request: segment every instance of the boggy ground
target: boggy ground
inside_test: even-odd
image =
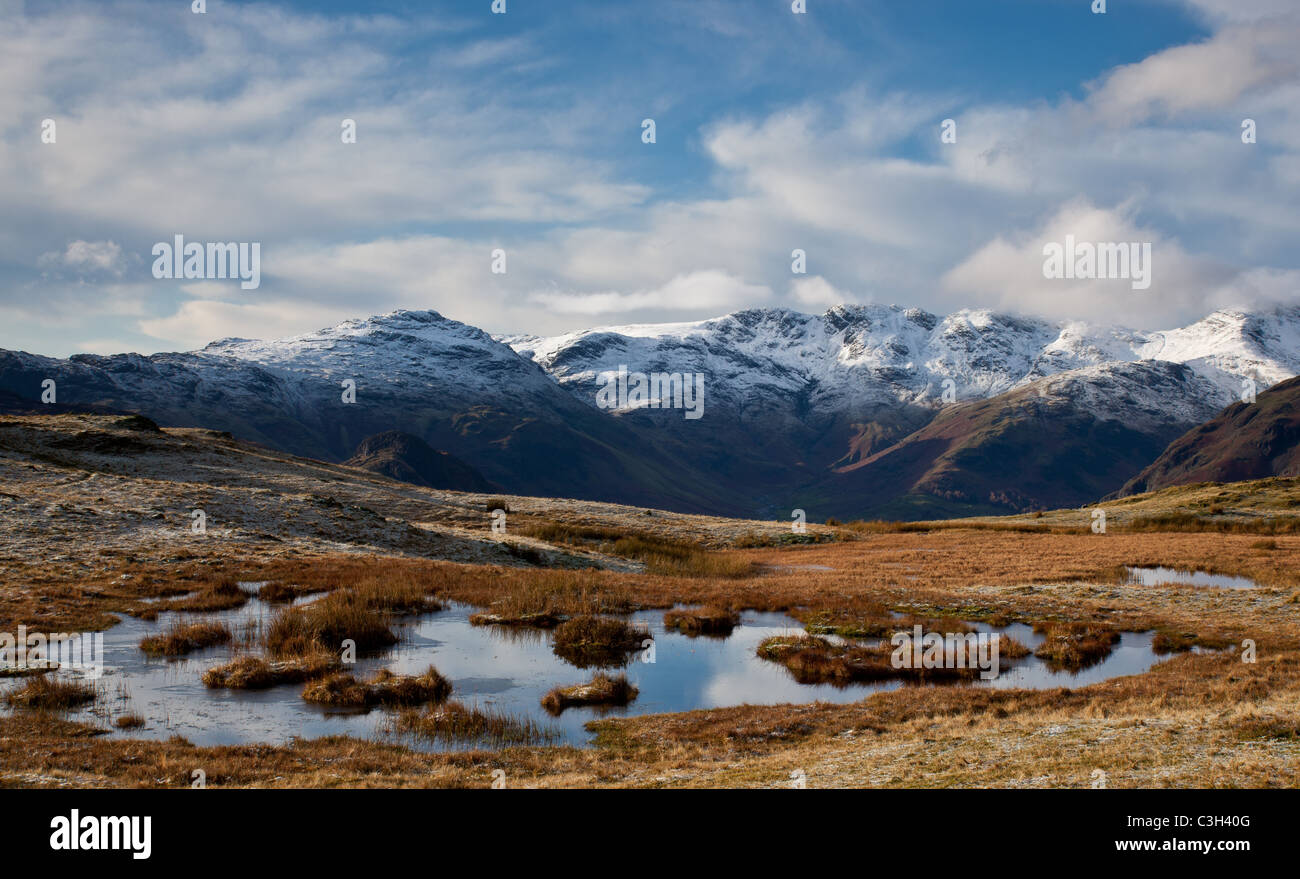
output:
[[[950,686],[901,688],[846,705],[753,706],[595,721],[596,748],[520,747],[428,756],[394,745],[344,738],[220,748],[102,736],[103,729],[26,709],[0,712],[0,785],[188,787],[194,769],[204,770],[209,786],[488,786],[501,768],[508,786],[787,786],[796,772],[811,786],[1300,786],[1300,534],[1294,533],[1298,480],[1190,487],[1112,503],[1109,534],[1092,534],[1088,509],[974,522],[809,526],[807,535],[792,535],[789,522],[749,522],[554,499],[500,498],[414,488],[346,467],[292,458],[202,430],[165,430],[104,415],[0,419],[0,633],[22,625],[48,632],[109,627],[120,613],[147,615],[164,609],[211,610],[244,600],[237,581],[268,582],[268,594],[325,593],[377,580],[437,600],[461,600],[501,616],[615,614],[639,607],[784,610],[819,631],[867,632],[898,620],[940,627],[952,620],[1071,622],[1158,632],[1172,644],[1198,644],[1205,652],[1178,654],[1144,674],[1073,690],[1019,691]],[[1262,587],[1250,590],[1128,585],[1125,565],[1199,569],[1254,578]],[[188,512],[201,505],[210,515],[207,535],[188,533]],[[488,509],[509,508],[507,535],[491,534]],[[1243,640],[1256,643],[1257,662],[1241,662]]]
[[[906,687],[847,705],[750,706],[592,722],[596,748],[537,747],[429,756],[386,744],[337,737],[279,746],[200,748],[184,743],[102,739],[95,728],[23,711],[0,718],[0,783],[11,785],[106,785],[187,786],[193,769],[204,769],[209,786],[488,786],[494,769],[504,769],[508,786],[787,786],[800,771],[808,786],[1300,786],[1300,604],[1296,601],[1300,537],[1223,534],[1040,534],[947,528],[931,532],[881,534],[832,545],[727,552],[754,567],[752,576],[693,577],[605,571],[526,569],[356,555],[211,562],[211,574],[313,587],[339,585],[376,576],[417,583],[434,595],[484,606],[505,602],[520,607],[544,599],[577,613],[597,605],[669,607],[677,603],[787,610],[808,621],[850,623],[891,611],[935,620],[984,618],[1102,622],[1118,628],[1175,631],[1227,649],[1177,655],[1144,674],[1073,690],[1011,691],[954,686]],[[1200,568],[1255,577],[1262,588],[1241,590],[1124,585],[1117,569],[1124,564]],[[1241,641],[1256,641],[1257,662],[1241,662]]]

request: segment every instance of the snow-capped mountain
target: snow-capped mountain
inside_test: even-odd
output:
[[[497,338],[538,363],[562,385],[593,406],[599,376],[624,364],[636,371],[700,372],[708,376],[710,401],[739,406],[752,397],[778,393],[805,400],[813,411],[825,413],[893,404],[931,404],[992,397],[1041,378],[1112,363],[1157,360],[1186,364],[1217,388],[1212,404],[1223,407],[1242,392],[1242,379],[1251,378],[1262,388],[1300,373],[1300,307],[1261,314],[1221,310],[1188,327],[1147,333],[1119,327],[1096,327],[1077,322],[1053,323],[981,310],[964,310],[942,317],[914,308],[840,305],[819,316],[778,309],[750,310],[696,323],[604,327],[552,337],[502,336]]]
[[[56,380],[58,403],[140,412],[165,425],[219,428],[287,451],[337,461],[349,458],[362,438],[387,431],[405,432],[468,463],[506,491],[619,501],[691,511],[780,516],[801,505],[812,515],[934,515],[1082,503],[1117,489],[1186,430],[1215,416],[1252,378],[1259,390],[1300,373],[1300,308],[1260,313],[1220,311],[1182,329],[1149,331],[1049,322],[979,310],[937,316],[921,310],[878,306],[837,306],[818,316],[781,309],[753,309],[694,323],[599,328],[555,337],[494,336],[432,312],[399,311],[277,341],[225,339],[190,353],[53,358],[0,350],[0,390],[30,410],[47,379]],[[702,374],[705,417],[695,421],[666,409],[604,409],[595,404],[601,377],[624,366],[632,372]],[[1050,440],[1051,455],[1034,451]]]

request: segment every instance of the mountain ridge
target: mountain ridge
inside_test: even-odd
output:
[[[552,337],[490,334],[432,311],[394,311],[279,340],[221,339],[193,352],[52,358],[0,350],[0,389],[27,401],[39,398],[42,379],[56,378],[60,403],[142,413],[167,426],[216,428],[287,452],[334,461],[346,460],[364,438],[394,429],[447,452],[508,492],[631,503],[690,512],[788,517],[791,507],[807,506],[810,516],[916,515],[966,511],[999,512],[1091,501],[1082,491],[1114,492],[1179,435],[1217,414],[1248,378],[1265,387],[1300,373],[1300,307],[1257,313],[1226,309],[1174,330],[1141,331],[967,309],[944,316],[900,306],[841,305],[816,316],[781,308],[748,309],[704,321],[597,328]],[[704,373],[706,418],[693,422],[672,408],[608,411],[595,403],[602,374],[622,366],[640,372]],[[1026,456],[1036,432],[1061,446],[1061,457]],[[1095,461],[1099,480],[1060,463],[1072,454]],[[916,475],[886,498],[878,486],[897,482],[888,468]],[[1030,414],[1026,388],[1060,424]],[[921,441],[953,433],[963,417],[970,433],[923,446]],[[984,403],[976,417],[959,408]],[[343,400],[350,380],[356,402]]]

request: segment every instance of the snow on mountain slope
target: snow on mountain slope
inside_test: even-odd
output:
[[[782,309],[752,309],[701,322],[592,329],[557,337],[493,336],[433,312],[398,311],[278,341],[220,340],[198,352],[57,359],[0,350],[0,391],[24,405],[39,398],[43,380],[57,380],[58,403],[142,413],[165,425],[212,427],[299,455],[346,460],[364,437],[396,429],[466,461],[495,483],[519,493],[601,499],[675,509],[767,515],[790,507],[802,486],[815,485],[817,502],[857,516],[868,504],[917,497],[916,516],[984,507],[1015,509],[1118,488],[1176,437],[1238,397],[1243,377],[1254,377],[1261,389],[1300,372],[1300,308],[1263,313],[1220,311],[1184,328],[1154,333],[1039,320],[968,309],[944,317],[891,306],[837,306],[818,316]],[[623,366],[638,372],[703,373],[705,418],[657,409],[612,413],[595,407],[599,376]],[[356,401],[339,399],[346,379],[356,380]],[[1073,455],[1093,469],[1072,471],[1061,462]],[[1044,456],[1048,445],[1065,457]]]
[[[1145,332],[1073,322],[1053,323],[981,310],[962,310],[942,318],[916,308],[840,305],[819,316],[778,309],[749,310],[702,322],[599,328],[552,337],[504,336],[499,339],[541,365],[554,379],[592,406],[600,375],[626,364],[632,371],[703,372],[707,377],[710,401],[743,407],[744,401],[765,393],[785,395],[791,406],[816,414],[904,403],[940,405],[949,386],[958,400],[988,398],[1044,377],[1106,364],[1156,360],[1185,364],[1212,384],[1210,405],[1224,407],[1241,392],[1242,379],[1252,377],[1262,388],[1300,373],[1300,307],[1258,314],[1221,310],[1187,327],[1161,332]]]
[[[446,318],[434,311],[399,311],[388,314],[348,321],[331,328],[276,341],[226,339],[209,344],[195,356],[233,358],[307,381],[317,380],[333,396],[342,380],[350,378],[366,382],[389,393],[434,388],[449,402],[517,401],[527,395],[550,398],[553,384],[545,374],[480,329]]]

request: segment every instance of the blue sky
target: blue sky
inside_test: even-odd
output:
[[[253,3],[211,0],[201,16],[180,0],[0,3],[0,319],[0,346],[52,354],[189,349],[221,336],[276,337],[395,308],[431,308],[494,332],[553,333],[603,324],[698,319],[757,305],[820,311],[837,302],[899,303],[943,311],[976,307],[1152,328],[1177,325],[1219,307],[1297,302],[1300,165],[1300,76],[1295,58],[1300,17],[1287,0],[1110,0],[1102,16],[1086,0],[808,1],[808,14],[793,15],[788,0],[664,0],[654,3],[507,0],[506,15],[491,15],[490,1]],[[1068,234],[1084,240],[1152,242],[1154,284],[1140,295],[1119,281],[1045,281],[1040,247]],[[191,241],[260,242],[263,283],[155,280],[150,247],[179,233]],[[792,249],[808,252],[808,274],[790,273]],[[357,143],[340,142],[342,119],[356,119]],[[1240,123],[1254,118],[1259,142],[1242,144]],[[957,143],[940,143],[940,123],[956,120]],[[656,120],[656,143],[641,143],[641,119]],[[488,270],[496,247],[509,257],[505,275]],[[41,142],[44,119],[57,123],[56,142]]]

